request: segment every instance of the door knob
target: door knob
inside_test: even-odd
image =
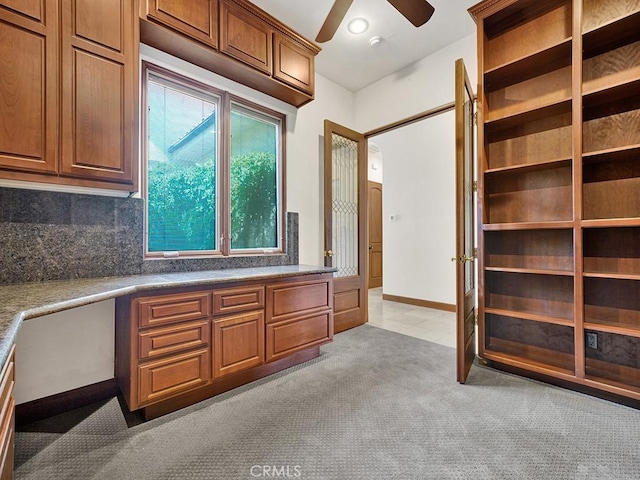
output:
[[[325,256],[329,257],[333,257],[333,253],[332,250],[328,250],[324,252]]]

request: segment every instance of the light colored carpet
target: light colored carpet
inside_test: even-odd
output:
[[[482,367],[474,367],[467,385],[455,383],[455,351],[443,346],[365,325],[336,336],[334,343],[322,348],[322,357],[158,419],[129,428],[116,398],[24,427],[16,435],[16,479],[132,479],[136,480],[289,478],[342,480],[357,479],[617,479],[640,479],[640,412],[634,409]]]

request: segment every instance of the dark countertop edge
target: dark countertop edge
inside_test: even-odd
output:
[[[337,269],[330,267],[320,267],[304,265],[286,265],[288,266],[256,267],[204,271],[138,275],[122,277],[109,277],[54,281],[37,283],[0,285],[0,300],[3,287],[40,286],[44,289],[52,285],[63,287],[67,284],[76,285],[84,280],[89,285],[86,289],[91,289],[91,293],[84,294],[80,293],[65,300],[41,303],[35,298],[30,300],[35,306],[15,311],[11,319],[7,318],[7,313],[0,312],[0,323],[7,325],[0,333],[0,366],[4,364],[16,339],[19,328],[23,321],[107,300],[140,292],[164,289],[245,281],[264,280],[335,272]],[[131,280],[131,285],[111,287],[114,281],[126,282]],[[100,290],[100,282],[104,282],[104,290],[96,293],[95,290]],[[188,276],[194,276],[189,280]]]

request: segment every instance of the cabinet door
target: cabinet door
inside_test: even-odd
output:
[[[269,25],[234,3],[225,0],[221,0],[220,9],[220,50],[225,53],[238,59],[245,63],[258,69],[270,75],[272,74],[272,30]]]
[[[138,52],[136,1],[118,0],[62,0],[62,32],[61,57],[62,81],[61,116],[62,120],[61,173],[81,178],[119,183],[132,187],[137,183],[137,72]]]
[[[55,173],[57,168],[57,110],[58,71],[57,48],[57,3],[53,1],[35,0],[0,0],[0,63],[2,70],[0,77],[0,168],[45,173]]]
[[[314,91],[314,54],[291,40],[278,33],[274,33],[274,68],[273,77],[306,93],[313,95]]]
[[[216,378],[264,363],[264,315],[262,311],[258,311],[214,320],[213,346],[214,378]]]
[[[218,24],[217,17],[218,4],[217,0],[191,0],[187,2],[183,0],[148,0],[148,16],[166,25],[210,46],[217,47],[218,40],[217,31]]]

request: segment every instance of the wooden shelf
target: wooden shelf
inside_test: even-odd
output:
[[[640,226],[640,217],[634,217],[632,218],[601,219],[595,219],[583,220],[581,223],[584,228],[596,228],[619,227],[636,227]]]
[[[485,174],[491,174],[505,172],[517,171],[520,173],[537,171],[565,166],[570,166],[572,161],[571,157],[563,157],[565,158],[560,158],[536,162],[525,164],[505,166],[505,167],[494,168],[485,170]]]
[[[484,311],[487,314],[497,315],[526,320],[570,327],[574,327],[574,321],[560,318],[552,317],[524,312],[485,307]]]
[[[583,31],[583,58],[590,58],[609,50],[614,49],[639,39],[640,25],[640,11],[636,11],[607,21],[600,25]]]
[[[640,157],[640,144],[635,144],[626,146],[618,147],[583,153],[583,160],[584,164],[602,162],[613,162],[622,160],[626,160],[631,157]]]
[[[529,55],[525,55],[485,71],[484,77],[485,87],[490,92],[504,87],[510,85],[524,81],[532,78],[570,65],[571,63],[571,56],[572,38],[569,37],[556,44],[537,51]]]
[[[626,324],[617,322],[600,322],[584,321],[584,329],[613,334],[620,335],[624,335],[636,337],[640,337],[640,326],[633,328]]]
[[[584,272],[582,276],[589,278],[600,278],[604,279],[625,280],[629,280],[640,281],[640,274],[628,274],[608,272]]]
[[[574,275],[572,271],[560,270],[533,269],[525,268],[496,267],[495,267],[485,267],[485,271],[496,272],[512,273],[525,274],[546,275],[559,276],[564,276],[573,277]]]
[[[504,223],[482,224],[482,231],[506,231],[529,230],[552,229],[557,229],[574,228],[574,221],[552,221],[550,222],[518,222]],[[640,224],[640,219],[637,220]]]
[[[521,368],[527,368],[541,373],[550,374],[554,376],[558,374],[565,376],[574,376],[575,361],[573,354],[565,353],[545,348],[535,347],[529,345],[496,338],[492,338],[490,343],[485,349],[483,357],[493,361],[510,365]]]

